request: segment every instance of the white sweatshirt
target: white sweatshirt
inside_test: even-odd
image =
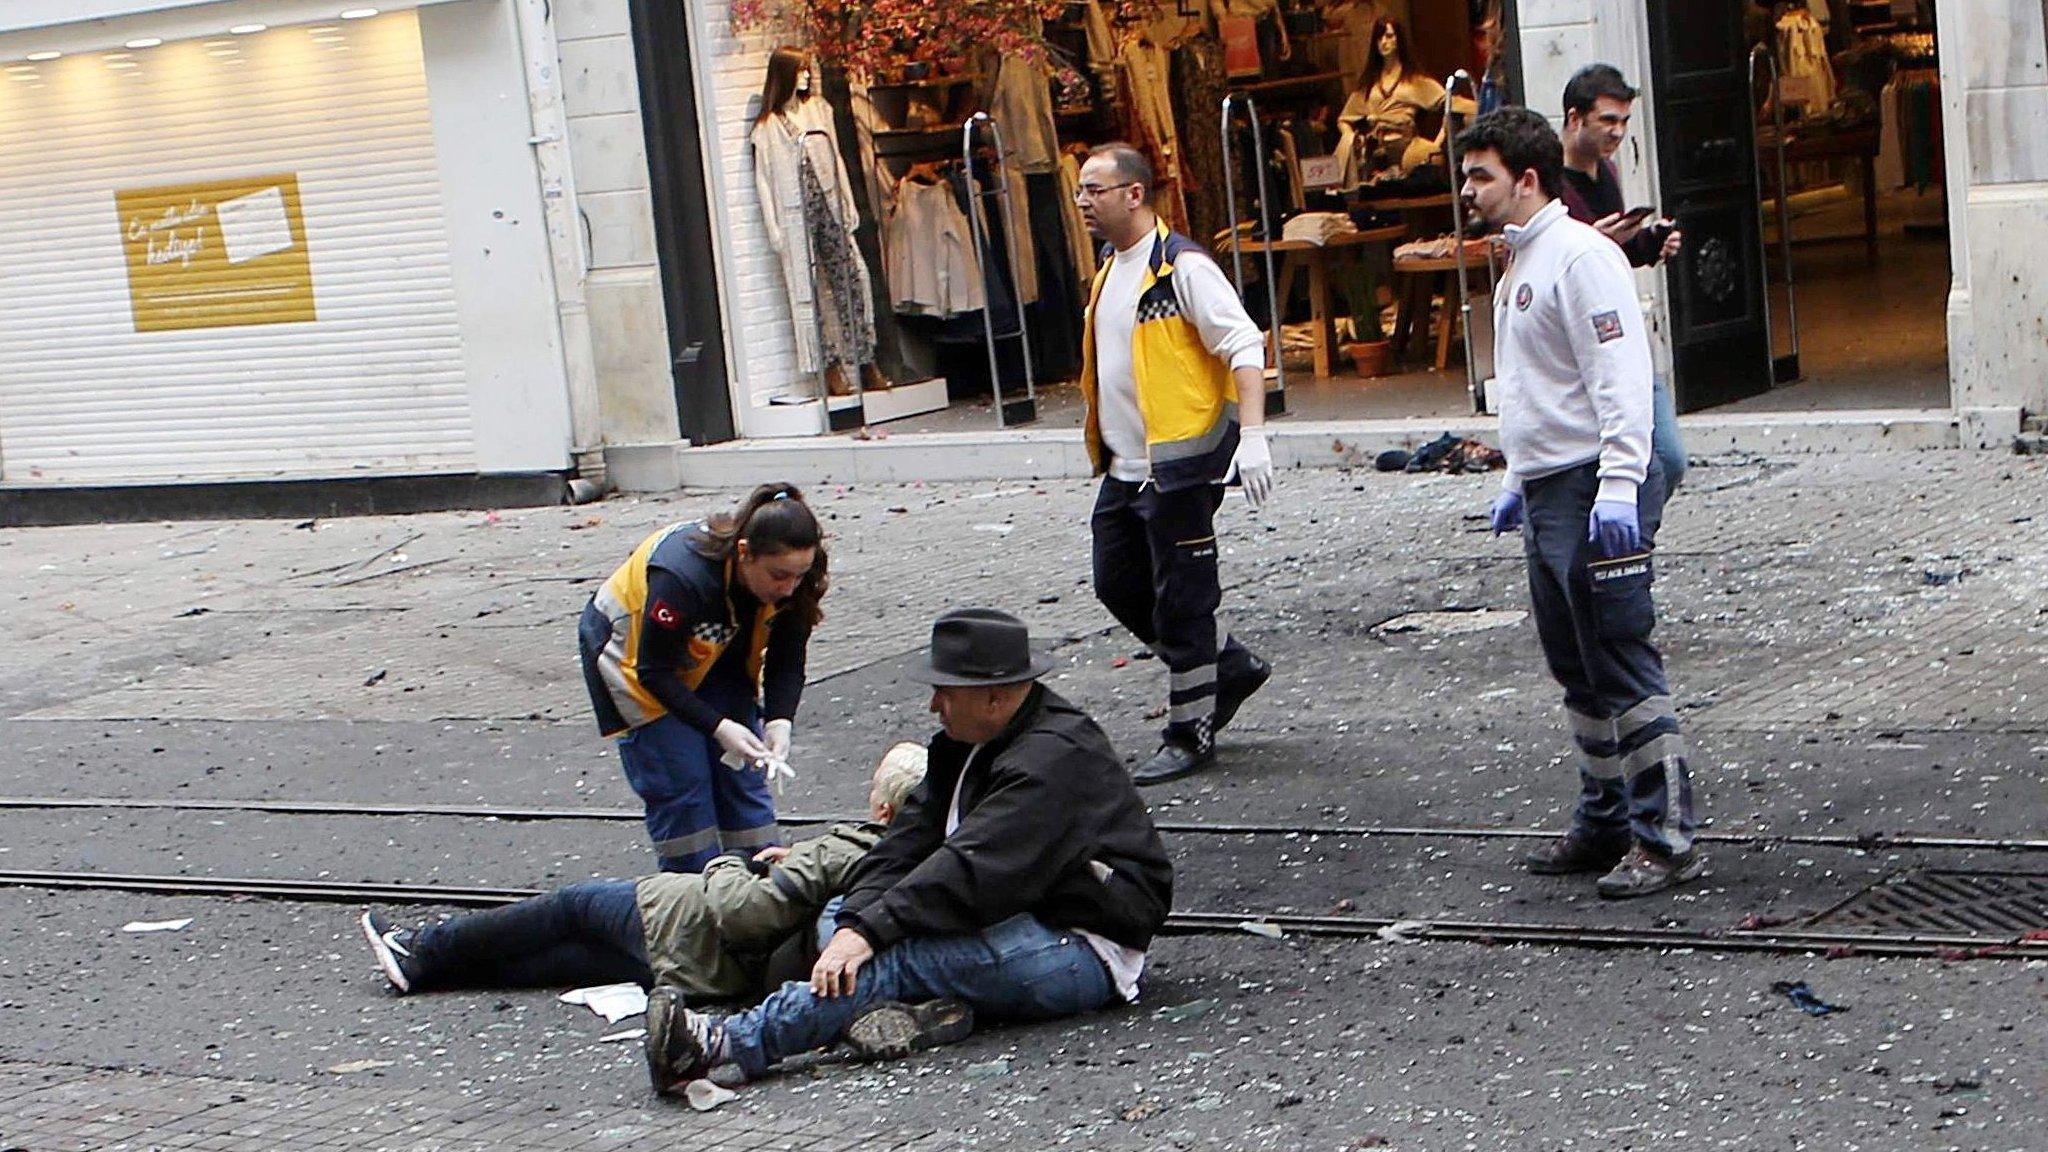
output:
[[[1598,459],[1599,499],[1634,503],[1650,459],[1652,418],[1652,361],[1633,277],[1621,249],[1588,225],[1570,219],[1562,201],[1552,201],[1523,226],[1504,229],[1514,259],[1495,300],[1495,380],[1500,389],[1500,438],[1508,469],[1504,487],[1518,493],[1526,482]]]
[[[1099,421],[1104,443],[1111,457],[1109,474],[1118,480],[1140,483],[1151,477],[1145,425],[1136,394],[1132,357],[1137,308],[1156,234],[1148,230],[1142,239],[1115,254],[1094,310]],[[1234,287],[1214,259],[1188,252],[1174,264],[1173,284],[1182,315],[1195,325],[1207,350],[1233,368],[1264,368],[1266,337],[1248,315]]]

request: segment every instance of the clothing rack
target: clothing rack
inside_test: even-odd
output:
[[[1019,208],[1012,200],[1007,179],[1005,153],[1000,125],[984,111],[976,111],[961,127],[961,164],[970,191],[970,232],[976,256],[977,274],[986,282],[989,268],[985,249],[988,218],[985,201],[992,196],[1004,210],[1003,242],[1007,256],[1017,320],[1017,340],[1025,378],[1025,396],[1019,401],[1004,401],[992,305],[982,310],[992,392],[999,430],[1013,423],[1031,423],[1037,419],[1034,363],[1013,221]],[[977,186],[973,171],[975,139],[978,128],[992,135],[995,145],[990,165],[992,191]]]

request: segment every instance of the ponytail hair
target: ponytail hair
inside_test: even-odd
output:
[[[691,544],[702,556],[723,562],[733,556],[738,542],[744,540],[753,556],[775,555],[802,549],[815,549],[814,561],[791,596],[789,610],[797,612],[813,628],[823,619],[820,604],[829,586],[827,554],[821,526],[798,488],[788,483],[771,483],[755,487],[733,512],[713,515],[696,531]]]

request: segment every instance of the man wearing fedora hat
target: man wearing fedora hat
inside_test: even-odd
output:
[[[667,1094],[725,1062],[754,1078],[784,1058],[844,1039],[866,1053],[901,1052],[965,1036],[975,1014],[986,1020],[1045,1020],[1136,1000],[1147,947],[1171,909],[1171,866],[1146,808],[1103,731],[1080,710],[1038,682],[1052,662],[1032,649],[1023,622],[990,609],[959,609],[935,622],[930,649],[909,674],[932,687],[931,705],[944,729],[930,740],[927,773],[875,848],[855,868],[832,935],[806,983],[790,982],[748,1011],[721,1017],[689,1011],[672,991],[656,990],[647,1009],[647,1060],[655,1091]]]

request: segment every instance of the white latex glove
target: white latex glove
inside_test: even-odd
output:
[[[785,761],[788,759],[792,741],[792,721],[785,719],[769,720],[765,725],[765,741],[772,758]]]
[[[725,750],[730,761],[737,761],[734,767],[757,768],[762,762],[774,758],[770,748],[749,728],[730,719],[722,720],[712,734],[714,738]]]
[[[1273,487],[1273,466],[1264,426],[1241,428],[1241,439],[1224,478],[1226,485],[1233,479],[1240,481],[1248,506],[1254,510],[1261,508],[1270,495]]]

